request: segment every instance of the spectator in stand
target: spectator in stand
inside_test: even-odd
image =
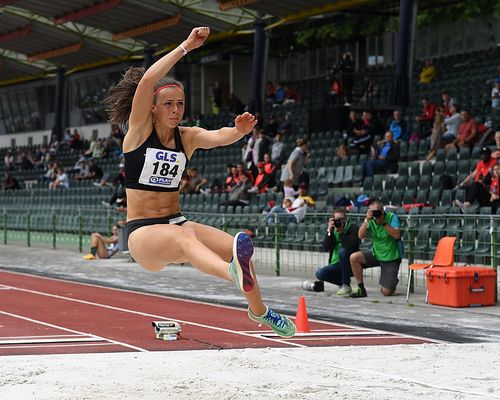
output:
[[[341,74],[341,91],[344,95],[344,106],[350,106],[352,102],[352,94],[354,82],[354,77],[355,67],[353,58],[351,52],[345,52],[342,56],[342,58],[339,64],[338,68]]]
[[[441,141],[445,146],[453,142],[457,139],[460,125],[462,121],[461,119],[460,106],[456,103],[452,103],[449,110],[450,115],[444,119],[445,130],[442,136]]]
[[[95,260],[96,258],[103,259],[108,259],[110,258],[119,251],[119,227],[115,224],[112,229],[112,234],[110,237],[106,237],[97,232],[91,233],[90,244],[91,248],[89,253],[83,257],[86,260]]]
[[[309,147],[308,142],[305,138],[300,138],[296,140],[296,147],[291,153],[285,166],[282,170],[280,181],[284,182],[289,179],[291,180],[294,186],[299,185],[299,178],[303,171],[309,151]]]
[[[275,182],[273,176],[265,172],[265,162],[259,162],[257,166],[258,168],[258,173],[256,177],[252,187],[249,191],[251,193],[264,193],[270,188],[275,186]]]
[[[181,193],[191,194],[196,193],[200,193],[200,191],[204,186],[208,184],[208,180],[201,175],[196,167],[192,167],[187,169],[188,180],[185,185],[181,185]]]
[[[391,212],[385,212],[381,201],[375,201],[370,204],[364,220],[359,229],[358,236],[361,241],[366,237],[367,232],[370,231],[372,240],[371,251],[359,251],[352,254],[350,258],[353,274],[358,284],[357,289],[353,290],[349,296],[354,298],[367,297],[367,293],[363,281],[363,269],[379,266],[381,267],[381,273],[379,283],[381,286],[381,293],[385,296],[389,296],[393,294],[399,281],[398,274],[402,256],[399,244],[401,238],[400,229],[400,221],[397,215]]]
[[[264,167],[265,173],[270,175],[274,176],[275,170],[276,170],[276,166],[272,163],[271,157],[267,152],[266,154],[265,152],[263,161],[264,163]]]
[[[233,212],[238,205],[244,207],[249,204],[250,200],[250,195],[249,191],[253,185],[246,174],[244,174],[239,182],[234,186],[231,189],[228,196],[228,201],[221,203],[222,206],[233,206]]]
[[[303,183],[299,185],[298,194],[298,198],[303,199],[308,207],[315,208],[316,205],[314,200],[308,193],[308,185],[305,183]]]
[[[236,167],[232,164],[227,164],[226,167],[226,178],[224,182],[223,188],[224,192],[230,192],[232,188],[236,185],[236,178],[235,180],[236,174]]]
[[[107,186],[111,186],[114,190],[113,194],[108,202],[103,202],[103,205],[108,206],[112,206],[116,203],[118,199],[126,197],[125,193],[125,163],[121,163],[119,166],[119,170],[118,174],[115,174],[114,179],[110,182],[111,181],[101,182],[101,187]]]
[[[266,84],[265,91],[266,103],[271,104],[273,104],[275,101],[275,87],[272,81],[268,81]]]
[[[57,152],[59,148],[60,144],[57,134],[53,133],[51,137],[51,141],[49,145],[49,152],[53,155],[55,155]]]
[[[275,222],[275,218],[278,218],[279,222],[284,224],[291,223],[299,223],[303,221],[307,212],[307,208],[306,203],[303,199],[298,198],[294,200],[293,198],[285,197],[283,200],[282,206],[274,206],[270,211],[265,217],[266,223],[270,224]]]
[[[281,133],[277,133],[275,137],[274,136],[274,141],[271,147],[271,160],[274,165],[279,169],[283,165],[285,156],[285,147],[283,142],[282,141],[283,137]]]
[[[425,139],[430,135],[432,126],[434,120],[436,109],[436,104],[430,101],[428,97],[424,97],[422,100],[422,111],[421,115],[417,116],[415,119],[418,124],[418,135],[420,139]]]
[[[430,83],[434,80],[436,73],[436,72],[435,68],[431,59],[426,59],[424,65],[419,76],[419,80],[420,84],[426,85]]]
[[[372,147],[371,156],[371,160],[364,161],[363,166],[363,177],[373,177],[374,172],[393,173],[397,172],[399,157],[399,147],[393,138],[393,134],[391,131],[387,131],[384,137],[385,141],[379,141],[374,148]]]
[[[69,146],[71,145],[72,137],[71,130],[70,128],[66,128],[64,132],[64,141],[67,146]]]
[[[57,168],[56,171],[56,176],[54,180],[50,183],[49,184],[49,189],[68,189],[70,185],[69,184],[69,179],[66,173],[65,174],[61,168]]]
[[[279,126],[278,121],[275,116],[274,114],[270,114],[268,119],[266,128],[270,135],[274,137],[278,132]]]
[[[101,179],[99,183],[95,182],[94,185],[102,188],[107,187],[115,188],[119,185],[125,186],[125,166],[123,162],[118,165],[118,172],[113,172],[105,174]]]
[[[451,111],[450,109],[451,105],[456,104],[457,102],[451,95],[448,91],[443,91],[442,94],[442,104],[444,113],[446,117],[452,116],[451,115]]]
[[[439,148],[441,148],[441,144],[443,133],[444,124],[445,116],[443,108],[437,107],[430,139],[430,151],[427,157],[427,161],[431,160],[434,156]]]
[[[284,105],[293,104],[300,104],[301,100],[301,98],[297,91],[289,85],[285,85],[284,87],[286,95],[285,99],[283,102]]]
[[[77,173],[74,177],[74,179],[78,181],[81,180],[85,180],[88,175],[89,171],[87,163],[84,161],[78,161],[77,164],[74,169]]]
[[[494,86],[491,92],[491,104],[492,108],[495,108],[500,107],[500,78],[496,78],[494,81]]]
[[[263,129],[258,129],[257,135],[257,139],[254,146],[254,163],[257,164],[260,162],[264,161],[264,155],[269,152],[270,146],[271,146],[271,142],[265,133]]]
[[[40,177],[40,181],[43,182],[52,182],[55,178],[57,174],[56,170],[59,166],[57,162],[48,161],[47,166],[47,171],[41,176]]]
[[[359,250],[360,241],[358,237],[358,231],[359,227],[355,224],[348,221],[344,209],[336,208],[328,220],[327,231],[323,241],[322,250],[329,252],[328,265],[321,268],[316,271],[316,278],[321,281],[329,282],[340,287],[336,294],[339,295],[349,295],[352,291],[350,283],[353,275],[350,260],[351,255]]]
[[[463,203],[458,200],[455,200],[454,204],[459,207],[464,212],[466,208],[470,208],[476,199],[481,207],[492,207],[492,214],[495,214],[500,204],[500,194],[499,190],[500,176],[500,165],[496,162],[492,168],[492,171],[487,174],[482,181],[479,180],[471,184],[466,193],[466,201]]]
[[[10,149],[9,149],[4,157],[4,161],[5,169],[7,170],[11,170],[14,168],[15,162],[14,156]]]
[[[288,180],[284,182],[283,187],[284,197],[295,198],[298,194],[298,190],[295,190],[292,185],[292,182],[289,178]]]
[[[103,170],[99,167],[94,159],[89,159],[87,163],[88,164],[88,168],[87,173],[85,176],[79,176],[75,177],[75,179],[80,180],[95,180],[100,181],[104,175]]]
[[[81,137],[77,129],[76,128],[73,130],[72,137],[69,147],[70,145],[71,150],[79,150],[83,148],[83,142],[81,139]]]
[[[16,190],[20,189],[19,182],[12,176],[11,172],[7,171],[5,173],[5,177],[3,189],[6,190]]]
[[[465,147],[472,148],[477,140],[478,136],[478,126],[476,121],[471,115],[469,110],[463,109],[460,114],[461,119],[461,123],[459,127],[458,135],[456,139],[445,147],[445,150],[448,151],[451,147],[455,146],[457,148]]]
[[[286,91],[285,89],[280,82],[276,81],[274,85],[275,89],[274,104],[272,105],[282,104],[283,102],[286,98]]]
[[[288,136],[291,134],[292,130],[292,121],[291,123],[292,118],[292,114],[289,112],[287,112],[284,117],[284,121],[280,123],[277,130],[273,136],[274,136],[279,133],[283,135],[284,136]]]
[[[497,159],[492,156],[492,150],[486,146],[481,149],[479,154],[480,156],[480,160],[477,164],[475,169],[461,182],[457,186],[457,188],[468,188],[472,187],[476,183],[480,183],[487,187],[489,186],[488,177],[492,176],[493,167],[497,164]]]
[[[392,132],[395,141],[402,140],[406,140],[407,128],[406,123],[403,119],[401,110],[395,110],[393,113],[393,118],[389,125],[388,130]]]
[[[353,131],[354,137],[349,139],[349,153],[353,152],[357,152],[359,154],[368,154],[372,145],[375,136],[380,134],[378,121],[373,117],[373,113],[370,111],[364,111],[362,115],[362,122],[361,129],[356,129],[356,127]]]

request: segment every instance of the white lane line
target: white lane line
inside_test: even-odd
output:
[[[45,338],[43,339],[30,339],[4,340],[0,340],[0,348],[5,347],[2,345],[21,344],[34,344],[55,343],[64,343],[87,342],[97,342],[108,341],[103,338],[59,338],[61,339],[53,338],[49,339]]]
[[[161,319],[175,319],[169,316],[152,314],[103,304],[72,298],[36,291],[12,286],[8,286],[13,290],[25,292],[64,300],[104,308],[127,313]],[[181,323],[229,333],[247,337],[251,337],[255,339],[255,335],[247,334],[243,332],[202,324],[175,318],[176,321]],[[288,342],[278,339],[259,337],[261,340],[276,342],[299,347],[306,347],[306,346]]]
[[[38,348],[57,348],[80,347],[85,347],[108,346],[120,346],[120,345],[112,343],[90,343],[86,344],[63,344],[57,345],[59,344],[36,345],[20,345],[6,346],[2,346],[1,349],[15,349]],[[3,356],[0,356],[0,360],[1,358]]]
[[[14,339],[12,340],[21,339],[32,339],[53,338],[64,338],[77,337],[79,338],[83,336],[81,335],[66,335],[62,334],[60,335],[45,335],[25,336],[0,336],[0,340],[5,340]]]
[[[6,315],[24,320],[35,323],[69,332],[75,333],[86,337],[90,336],[94,338],[105,340],[112,343],[116,344],[136,350],[144,352],[148,352],[148,350],[144,349],[125,343],[124,343],[111,339],[104,338],[100,336],[94,335],[90,335],[86,333],[71,329],[41,321],[30,318],[16,314],[11,313],[3,311],[0,311],[0,314]]]

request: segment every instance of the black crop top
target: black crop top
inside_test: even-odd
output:
[[[125,163],[125,172],[126,188],[160,192],[174,192],[179,190],[180,182],[188,161],[182,142],[180,132],[177,126],[174,132],[175,149],[166,148],[160,141],[154,129],[150,135],[137,149],[124,153]]]

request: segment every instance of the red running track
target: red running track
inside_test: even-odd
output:
[[[289,339],[281,339],[249,319],[245,310],[235,308],[99,286],[9,272],[0,271],[0,355],[54,354],[175,350],[243,348],[366,345],[411,344],[431,343],[431,340],[357,327],[310,320],[311,333]],[[157,340],[151,322],[156,320],[176,320],[182,325],[182,332],[178,341]]]

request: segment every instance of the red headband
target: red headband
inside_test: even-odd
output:
[[[177,84],[167,84],[163,86],[161,86],[155,90],[154,95],[154,96],[160,91],[165,88],[170,87],[179,87],[179,88],[181,87]]]

